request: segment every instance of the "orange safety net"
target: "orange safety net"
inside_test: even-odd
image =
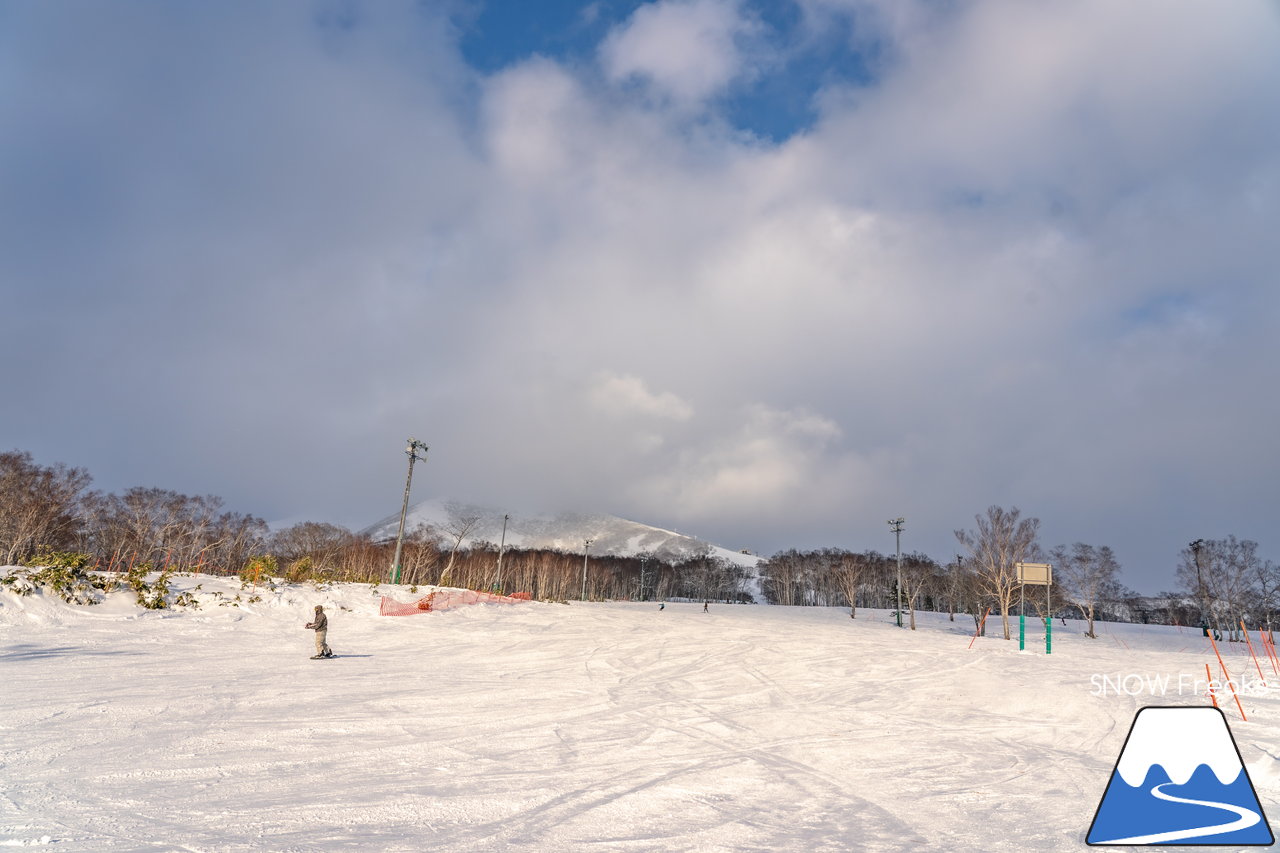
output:
[[[531,594],[527,592],[518,592],[508,596],[494,593],[455,589],[437,590],[414,602],[404,603],[385,596],[381,598],[379,615],[390,616],[402,616],[425,612],[445,610],[457,607],[483,603],[517,603],[531,600]]]

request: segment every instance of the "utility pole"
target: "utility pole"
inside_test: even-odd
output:
[[[509,514],[504,514],[503,519],[503,526],[499,552],[497,560],[497,576],[495,582],[496,591],[501,592],[502,559],[505,546],[505,534],[509,518]]]
[[[902,618],[902,577],[901,570],[902,566],[900,540],[901,533],[905,522],[904,518],[900,517],[896,519],[888,521],[892,531],[895,533],[897,557],[897,627],[903,627]]]
[[[1189,547],[1192,551],[1197,573],[1198,587],[1198,595],[1200,602],[1202,624],[1207,637],[1209,633],[1209,621],[1207,596],[1200,559],[1200,553],[1205,541],[1201,538],[1189,543]]]
[[[585,602],[587,580],[588,554],[589,548],[593,540],[589,538],[584,539],[584,553],[583,570],[582,591],[581,600]]]
[[[426,444],[411,437],[405,451],[409,458],[408,472],[399,523],[399,528],[392,570],[392,583],[400,583],[402,546],[408,504],[410,493],[414,461],[425,461],[428,448]],[[418,456],[420,450],[422,455]]]
[[[643,556],[640,558],[641,564],[641,571],[640,580],[639,599],[643,601],[647,600],[645,596],[646,582],[646,573],[648,560],[647,556]]]

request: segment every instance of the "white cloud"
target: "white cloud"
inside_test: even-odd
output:
[[[597,376],[589,391],[589,400],[596,410],[613,417],[639,416],[659,419],[681,421],[688,420],[693,414],[692,406],[675,394],[669,391],[657,393],[650,391],[644,381],[637,376],[603,373]]]
[[[804,410],[779,410],[759,403],[745,407],[736,418],[731,418],[725,435],[706,435],[698,445],[688,447],[670,459],[666,468],[645,478],[636,488],[637,497],[653,510],[695,520],[745,516],[762,519],[785,508],[789,515],[830,499],[832,474],[849,472],[849,460],[831,452],[842,433],[835,421]]]
[[[535,60],[498,75],[489,82],[485,103],[488,126],[488,146],[495,166],[507,180],[526,181],[543,181],[560,179],[575,166],[580,157],[572,131],[590,121],[590,106],[577,82],[565,69],[548,60]]]
[[[611,32],[600,48],[600,57],[607,75],[614,83],[636,78],[648,84],[660,95],[682,105],[695,104],[720,93],[736,79],[752,72],[750,42],[760,31],[759,25],[747,16],[737,0],[661,0],[655,3],[640,6],[628,20]]]

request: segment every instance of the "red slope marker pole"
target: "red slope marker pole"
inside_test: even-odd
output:
[[[1257,659],[1243,619],[1241,619],[1240,624],[1246,640],[1251,658],[1252,658],[1260,678],[1264,686],[1266,686],[1265,677],[1262,672],[1260,665]]]
[[[1223,660],[1217,648],[1216,643],[1210,634],[1210,640],[1229,688],[1230,688],[1243,721],[1248,721],[1246,717],[1233,683]]]
[[[1265,631],[1260,631],[1260,640],[1267,655],[1274,672],[1280,676],[1280,664],[1278,664],[1275,647],[1269,640]]]
[[[990,611],[990,607],[988,607],[984,613],[978,626],[975,630],[975,633],[968,647],[970,650],[974,642],[985,624],[985,620]]]

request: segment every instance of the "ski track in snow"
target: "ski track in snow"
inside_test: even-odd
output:
[[[972,620],[920,613],[917,633],[894,628],[884,611],[804,608],[667,604],[486,605],[407,617],[377,617],[377,594],[355,585],[322,591],[290,586],[249,607],[145,614],[119,596],[96,608],[73,607],[41,597],[0,597],[0,845],[40,845],[56,851],[608,851],[1083,850],[1085,835],[1137,707],[1178,700],[1091,695],[1091,673],[1204,670],[1201,652],[1174,653],[1188,638],[1122,625],[1130,650],[1055,628],[1055,654],[1017,654],[1015,641],[982,638],[968,650]],[[1248,698],[1246,762],[1280,755],[1280,703],[1268,696]],[[301,629],[317,601],[329,610],[335,661],[311,661],[311,632]],[[198,577],[184,582],[234,593],[232,582]],[[1280,791],[1259,785],[1265,807]]]

